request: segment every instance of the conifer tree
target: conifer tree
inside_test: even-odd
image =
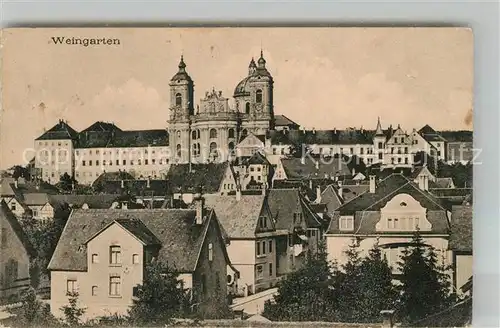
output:
[[[362,261],[359,255],[359,249],[357,241],[354,238],[345,253],[347,257],[347,262],[342,265],[342,272],[335,288],[339,291],[338,307],[342,322],[358,322],[361,320],[359,310],[360,307],[358,303],[360,299],[362,291],[360,289],[361,279],[362,281],[361,267]]]
[[[431,314],[436,313],[448,306],[452,300],[450,293],[450,284],[448,275],[443,271],[443,267],[438,263],[438,259],[434,248],[424,244],[418,229],[412,240],[411,245],[404,250],[399,265],[401,272],[400,300],[398,310],[400,319],[407,323],[411,323],[424,318]]]
[[[386,259],[383,255],[377,241],[373,248],[369,250],[368,255],[362,262],[360,266],[361,276],[359,287],[360,291],[358,305],[359,322],[370,322],[372,323],[380,321],[380,311],[393,309],[397,294],[395,287],[392,281],[393,280],[391,267],[388,264]]]
[[[323,242],[319,247],[318,252],[309,256],[306,263],[296,271],[289,274],[280,284],[278,288],[278,292],[273,301],[267,301],[265,305],[263,315],[268,318],[274,321],[334,321],[337,319],[336,310],[336,294],[332,287],[334,286],[333,281],[336,277],[338,271],[335,266],[328,262],[325,244]]]

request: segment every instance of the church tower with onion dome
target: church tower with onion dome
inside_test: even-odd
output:
[[[236,109],[240,114],[241,118],[241,130],[243,135],[249,131],[257,135],[265,135],[267,131],[273,127],[274,116],[273,99],[273,85],[274,81],[272,76],[266,67],[266,61],[261,50],[260,57],[256,64],[253,57],[249,65],[248,76],[238,83],[235,89],[233,96],[235,101]]]

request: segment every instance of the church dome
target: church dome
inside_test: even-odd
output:
[[[273,82],[273,79],[270,73],[265,66],[265,60],[262,55],[258,60],[259,66],[256,65],[254,59],[251,60],[249,67],[249,75],[239,82],[236,87],[234,93],[234,97],[242,96],[246,96],[250,95],[250,90],[249,86],[250,82],[258,81]]]
[[[178,66],[179,70],[178,71],[171,79],[171,81],[185,81],[192,82],[192,80],[188,73],[185,71],[186,65],[183,60],[183,56],[181,56],[181,59]]]

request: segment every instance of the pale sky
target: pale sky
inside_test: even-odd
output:
[[[307,128],[326,129],[353,127],[375,128],[377,117],[381,117],[383,127],[400,124],[407,131],[429,124],[436,129],[472,129],[473,71],[473,35],[471,30],[460,28],[232,28],[80,29],[37,29],[3,30],[3,93],[0,129],[0,169],[22,163],[24,149],[33,147],[33,140],[64,118],[78,132],[96,121],[109,121],[124,129],[166,128],[169,114],[169,80],[176,73],[180,55],[184,55],[188,71],[195,83],[195,103],[210,89],[222,90],[224,96],[231,98],[236,84],[246,76],[252,55],[257,59],[262,47],[268,68],[274,78],[274,114],[283,114]],[[122,44],[113,46],[54,45],[51,41],[52,36],[108,38],[119,38]]]

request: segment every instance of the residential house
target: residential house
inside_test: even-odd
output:
[[[277,266],[277,275],[285,275],[295,270],[304,264],[309,251],[315,253],[318,249],[319,242],[322,240],[324,231],[327,225],[311,207],[302,195],[298,189],[270,189],[268,195],[269,208],[275,221],[275,230],[287,232],[285,234],[281,234],[276,238]]]
[[[2,201],[4,201],[13,214],[18,218],[21,218],[25,213],[30,215],[30,209],[21,201],[22,197],[15,191],[17,191],[16,184],[18,183],[16,179],[7,177],[2,179],[0,186],[1,190],[0,196]]]
[[[228,161],[222,163],[196,164],[181,164],[171,165],[170,169],[167,174],[167,188],[169,192],[176,199],[181,199],[186,203],[191,203],[194,196],[199,190],[199,187],[202,186],[203,195],[216,194],[225,194],[236,191],[237,187],[237,183],[234,172]]]
[[[21,291],[31,285],[30,278],[30,260],[36,253],[15,216],[10,210],[6,202],[2,200],[0,203],[0,299],[7,299],[18,296]]]
[[[239,158],[241,157],[246,158],[250,157],[254,154],[259,151],[263,152],[266,148],[266,135],[256,135],[251,132],[249,132],[246,134],[243,133],[239,143],[237,144],[235,149],[236,151],[236,157]]]
[[[253,189],[264,189],[268,187],[272,176],[272,166],[270,163],[262,153],[258,151],[248,158],[241,160],[239,164],[233,163],[233,169],[237,174],[237,181],[242,190]]]
[[[386,151],[385,153],[383,165],[385,167],[412,167],[413,163],[414,156],[411,152],[412,140],[410,136],[398,125],[397,129],[393,133],[387,140],[385,144]]]
[[[46,193],[27,193],[23,195],[23,203],[31,210],[32,216],[35,220],[37,220],[44,222],[51,220],[54,216],[54,207],[50,204],[49,197]]]
[[[207,207],[214,209],[225,233],[229,242],[227,249],[232,265],[240,272],[238,295],[247,295],[275,286],[279,279],[278,273],[280,269],[277,260],[277,247],[276,243],[279,236],[288,236],[288,230],[280,231],[276,229],[274,220],[269,208],[266,195],[242,195],[238,190],[236,195],[204,195]]]
[[[359,246],[362,255],[366,255],[368,251],[376,242],[382,248],[395,274],[399,273],[397,263],[402,250],[408,245],[418,228],[425,244],[434,247],[441,256],[446,260],[445,264],[449,264],[448,244],[450,224],[450,213],[446,207],[426,189],[428,185],[426,176],[422,176],[417,184],[400,174],[394,174],[377,183],[374,175],[370,177],[369,191],[362,194],[345,203],[335,211],[326,234],[328,255],[330,260],[336,260],[340,264],[345,263],[346,259],[345,251],[352,242],[356,242]]]
[[[438,132],[428,125],[423,126],[417,133],[422,136],[428,143],[432,145],[435,150],[435,154],[439,160],[446,160],[446,144],[447,140]],[[428,154],[432,154],[429,151]]]
[[[143,283],[145,266],[153,260],[158,260],[180,273],[179,279],[189,291],[192,303],[199,314],[205,317],[219,316],[227,308],[227,299],[226,274],[229,261],[216,213],[203,207],[203,199],[198,198],[194,209],[120,210],[116,209],[98,210],[74,210],[68,220],[48,267],[51,273],[51,312],[57,317],[63,316],[60,308],[68,303],[67,292],[79,292],[79,305],[86,307],[85,319],[115,313],[121,315],[126,314],[136,296],[137,286]]]
[[[116,200],[118,196],[117,194],[106,194],[90,195],[68,194],[62,194],[58,195],[49,195],[49,202],[55,209],[59,206],[64,204],[73,209],[109,209]]]
[[[460,291],[461,287],[465,285],[473,274],[473,254],[472,231],[473,227],[472,218],[472,206],[462,205],[457,205],[452,207],[451,218],[451,226],[449,248],[452,252],[453,282],[456,292]]]
[[[148,178],[144,179],[135,179],[131,179],[111,180],[100,180],[95,187],[98,191],[104,194],[127,195],[132,196],[138,201],[149,205],[152,203],[161,203],[168,198],[168,183],[166,179],[161,180]]]

